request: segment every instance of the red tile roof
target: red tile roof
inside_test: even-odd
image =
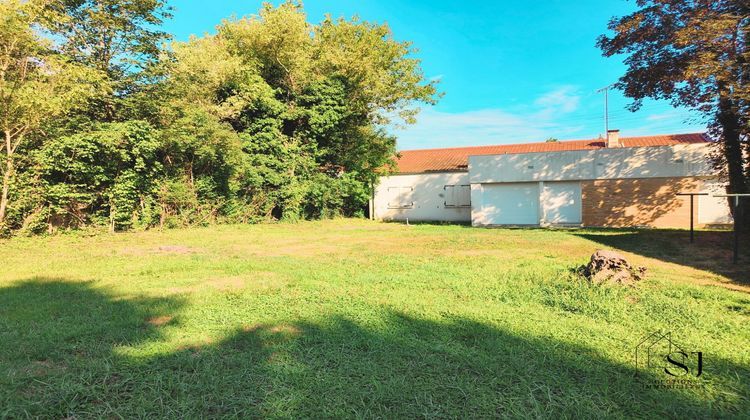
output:
[[[605,147],[605,142],[602,138],[591,140],[579,140],[484,146],[432,149],[409,150],[401,151],[400,156],[397,160],[397,173],[413,173],[463,171],[467,170],[469,156],[478,155],[511,154],[600,149]],[[690,134],[662,135],[638,137],[621,137],[620,141],[623,147],[637,147],[660,146],[680,144],[701,143],[709,141],[703,133],[692,133]]]

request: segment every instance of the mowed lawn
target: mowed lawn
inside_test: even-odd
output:
[[[0,242],[0,417],[169,417],[182,418],[226,416],[299,417],[561,417],[566,418],[641,417],[750,417],[750,257],[745,249],[740,265],[730,265],[729,233],[699,232],[696,245],[688,245],[685,231],[477,229],[462,226],[385,224],[358,219],[288,224],[219,227],[135,233],[19,238]],[[690,389],[652,389],[645,385],[665,376],[650,371],[635,377],[634,349],[643,336],[658,330],[667,331],[687,350],[703,352],[703,373]],[[648,267],[648,277],[635,288],[589,285],[571,272],[601,248],[621,249],[637,264]]]

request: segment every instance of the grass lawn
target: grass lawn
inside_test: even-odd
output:
[[[462,226],[384,224],[362,220],[337,220],[294,224],[227,226],[159,232],[19,238],[0,243],[0,417],[194,417],[203,416],[326,417],[659,417],[750,417],[750,257],[747,245],[740,265],[730,265],[728,233],[699,232],[696,245],[688,245],[685,231],[474,229]],[[684,389],[647,387],[668,376],[655,370],[636,373],[634,351],[640,339],[655,330],[668,331],[685,350],[703,352],[703,374]],[[648,267],[648,278],[635,288],[588,285],[570,273],[594,251],[604,247],[625,250],[635,263]]]

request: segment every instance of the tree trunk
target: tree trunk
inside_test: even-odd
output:
[[[13,168],[12,158],[9,155],[6,159],[5,172],[4,170],[2,185],[2,192],[0,198],[0,226],[4,223],[6,215],[6,211],[8,203],[8,198]]]
[[[716,119],[722,128],[724,157],[726,161],[727,167],[729,186],[729,193],[748,193],[747,179],[745,177],[744,167],[743,146],[741,140],[741,131],[740,118],[735,109],[729,88],[721,81],[718,86],[719,90],[719,111]],[[750,212],[745,211],[747,207],[747,199],[740,199],[740,215],[744,216],[742,222],[742,226],[748,227],[747,219]],[[730,198],[730,204],[734,214],[734,199]]]
[[[5,142],[6,156],[5,169],[3,174],[2,189],[0,197],[0,226],[5,222],[10,185],[13,169],[12,153],[11,136],[10,132],[5,131]]]

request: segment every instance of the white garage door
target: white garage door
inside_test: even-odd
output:
[[[539,192],[538,183],[510,183],[506,184],[482,184],[481,201],[481,207],[479,211],[478,220],[480,224],[493,225],[537,225],[539,221]]]
[[[555,224],[580,224],[582,220],[581,213],[581,187],[580,182],[544,182],[541,196],[541,200],[543,211],[543,217],[546,223]]]

